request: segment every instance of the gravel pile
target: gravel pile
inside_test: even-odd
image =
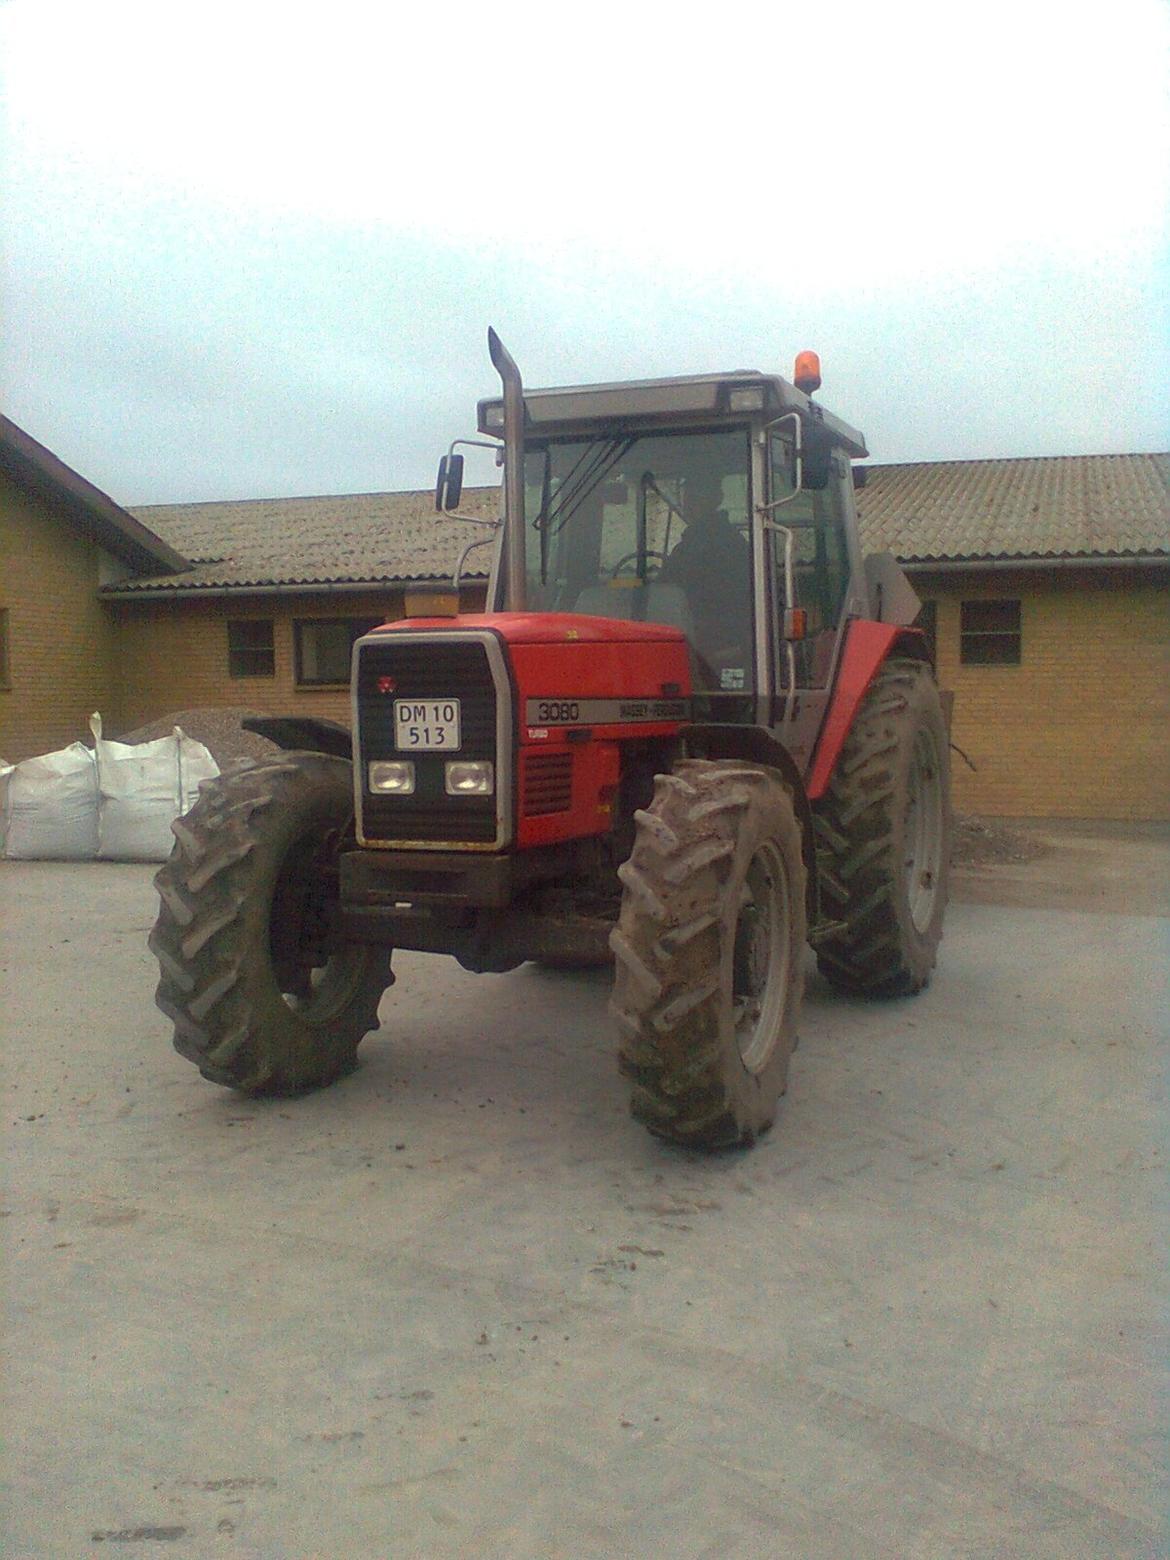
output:
[[[1012,829],[994,820],[972,816],[955,815],[953,862],[961,866],[998,865],[1029,862],[1049,854],[1051,847],[1032,837]]]
[[[221,770],[235,760],[246,757],[260,759],[270,756],[280,750],[271,741],[241,728],[243,718],[257,716],[263,712],[243,707],[212,708],[206,707],[178,711],[164,716],[155,721],[119,735],[116,740],[133,744],[147,742],[170,734],[175,725],[180,726],[185,734],[204,744],[209,750]]]

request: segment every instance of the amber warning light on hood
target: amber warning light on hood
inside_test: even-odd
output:
[[[408,618],[421,617],[453,617],[459,614],[459,596],[449,585],[423,585],[408,588],[405,593],[404,606],[404,616]]]

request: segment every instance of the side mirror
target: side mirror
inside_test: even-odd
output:
[[[460,454],[451,454],[440,459],[435,490],[435,510],[440,513],[445,513],[457,508],[462,493],[464,466],[464,457]]]

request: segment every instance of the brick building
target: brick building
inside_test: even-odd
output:
[[[921,598],[942,684],[956,692],[954,738],[976,768],[955,762],[956,805],[990,815],[1170,819],[1170,455],[1125,455],[872,467],[859,499],[865,548],[901,557]],[[148,507],[129,515],[56,463],[59,489],[71,479],[90,494],[89,509],[13,484],[0,494],[0,626],[8,619],[8,686],[0,674],[0,755],[13,760],[83,735],[88,710],[101,707],[114,733],[183,708],[220,704],[348,719],[347,667],[352,639],[371,624],[401,616],[410,584],[448,580],[460,551],[486,531],[434,516],[429,492]],[[483,600],[486,548],[467,560],[462,605],[475,610]],[[485,515],[495,512],[496,493],[479,491],[463,499]]]
[[[84,735],[89,711],[117,709],[120,666],[117,622],[99,592],[134,573],[151,575],[187,566],[183,557],[6,418],[0,417],[0,756],[11,761],[56,748]]]
[[[920,621],[933,641],[940,684],[955,692],[953,739],[976,767],[954,762],[954,796],[958,809],[987,815],[1170,819],[1170,455],[1154,454],[956,462],[871,468],[859,501],[865,548],[898,555],[925,606]]]

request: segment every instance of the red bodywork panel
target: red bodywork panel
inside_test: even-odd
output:
[[[666,625],[559,613],[498,613],[402,620],[384,626],[391,631],[489,629],[505,642],[515,681],[518,750],[516,844],[520,848],[607,832],[620,771],[620,742],[676,736],[690,721],[674,710],[655,720],[655,706],[689,700],[692,690],[689,654],[682,630]],[[822,797],[864,696],[896,642],[911,632],[900,625],[858,620],[849,625],[832,698],[805,783],[810,802]],[[568,808],[539,812],[554,797],[563,802],[563,786],[572,786]],[[608,712],[571,707],[606,702]]]
[[[861,702],[897,639],[908,632],[901,625],[859,620],[849,625],[831,701],[818,741],[806,785],[809,801],[816,801],[824,794]]]
[[[670,738],[687,726],[692,685],[688,648],[681,630],[665,625],[560,613],[495,613],[403,620],[385,626],[392,631],[489,630],[504,641],[514,680],[517,744],[517,802],[515,844],[519,849],[609,832],[620,773],[620,745],[623,741]]]

